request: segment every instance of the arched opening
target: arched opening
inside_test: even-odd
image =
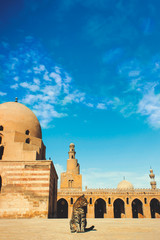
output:
[[[73,198],[70,199],[70,204],[73,204]]]
[[[89,203],[92,204],[92,198],[90,198]]]
[[[0,145],[2,142],[2,137],[0,135]]]
[[[25,142],[28,144],[30,143],[30,139],[28,137]]]
[[[160,202],[156,199],[155,198],[151,200],[150,204],[151,218],[160,218]]]
[[[4,147],[2,146],[0,146],[0,160],[2,160],[2,158],[4,151]]]
[[[144,203],[147,204],[147,198],[144,198]]]
[[[115,200],[113,206],[114,204],[114,218],[123,218],[125,214],[124,201],[120,199],[117,199]]]
[[[0,125],[0,131],[3,131],[3,127],[4,126]]]
[[[129,203],[129,198],[127,198],[126,200],[127,206]]]
[[[0,191],[1,193],[2,183],[2,179],[0,175]]]
[[[100,199],[97,199],[95,203],[95,208],[94,206],[95,210],[95,218],[104,218],[104,213],[106,213],[106,203],[103,199],[99,198]]]
[[[138,199],[134,199],[132,202],[132,217],[135,218],[143,218],[143,209],[142,202]]]
[[[57,217],[60,218],[68,218],[68,205],[67,201],[63,198],[62,198],[58,200],[57,205]]]
[[[30,131],[28,130],[26,130],[25,133],[27,135],[29,135]]]
[[[71,188],[73,187],[73,181],[75,180],[68,180],[68,187]]]
[[[108,204],[111,204],[111,198],[108,198]]]

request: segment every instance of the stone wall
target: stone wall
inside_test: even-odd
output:
[[[55,190],[54,195],[52,192],[53,182],[54,182],[56,188],[57,182],[57,175],[54,168],[52,161],[41,160],[39,161],[1,161],[0,164],[1,188],[0,197],[0,218],[23,218],[40,217],[47,218],[49,214],[49,205],[51,206],[55,203],[57,198]],[[50,203],[49,202],[50,197],[51,193],[52,193],[52,199]]]
[[[106,218],[114,218],[115,212],[115,201],[118,200],[122,202],[124,207],[124,211],[122,211],[120,217],[123,218],[132,218],[133,216],[133,202],[134,200],[139,201],[142,205],[142,211],[138,212],[138,218],[151,218],[151,211],[150,204],[152,200],[153,199],[157,199],[160,203],[160,189],[153,190],[149,189],[137,189],[130,191],[120,191],[116,189],[89,189],[85,191],[73,191],[71,190],[65,191],[61,189],[61,190],[58,191],[58,200],[64,199],[67,201],[68,211],[68,218],[70,218],[71,217],[73,205],[77,198],[82,195],[84,194],[88,202],[87,211],[87,218],[95,218],[95,210],[97,202],[97,200],[102,199],[102,201],[105,207],[105,209],[103,213],[103,217]],[[160,218],[160,206],[159,208],[159,213],[155,213],[155,218]],[[73,199],[71,202],[71,198]]]

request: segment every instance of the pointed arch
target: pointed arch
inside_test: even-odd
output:
[[[150,206],[151,218],[160,218],[160,201],[158,199],[154,198],[150,201]]]
[[[106,213],[106,202],[101,198],[100,198],[96,200],[95,203],[94,209],[95,213],[95,218],[104,218],[104,213]]]
[[[57,205],[57,217],[60,218],[68,218],[68,201],[67,203],[66,199],[62,198],[58,200]]]
[[[125,214],[125,205],[123,200],[119,198],[115,200],[113,205],[114,207],[114,218],[123,218],[123,217]]]
[[[142,202],[138,199],[137,198],[133,200],[132,203],[132,217],[135,218],[143,218],[143,206]]]

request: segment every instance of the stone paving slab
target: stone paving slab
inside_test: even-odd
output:
[[[92,240],[138,240],[160,240],[160,219],[87,219],[87,228],[94,224],[95,230],[83,233],[70,233],[69,224],[69,219],[36,219],[0,219],[0,240],[55,240],[79,240],[83,239]]]

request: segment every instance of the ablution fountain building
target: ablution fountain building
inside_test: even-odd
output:
[[[116,189],[88,189],[82,190],[82,178],[78,161],[75,157],[75,145],[71,143],[69,149],[69,158],[67,161],[67,168],[66,172],[62,173],[60,179],[60,190],[57,189],[57,182],[58,178],[57,173],[51,160],[46,160],[45,153],[45,146],[42,140],[41,126],[35,114],[28,107],[16,101],[10,102],[0,104],[0,218],[29,218],[36,217],[51,218],[55,217],[60,218],[71,218],[72,208],[74,203],[78,197],[84,194],[88,202],[86,210],[87,218],[160,218],[160,189],[157,188],[154,174],[152,169],[150,169],[151,189],[137,189],[129,182],[124,180],[119,183]]]

